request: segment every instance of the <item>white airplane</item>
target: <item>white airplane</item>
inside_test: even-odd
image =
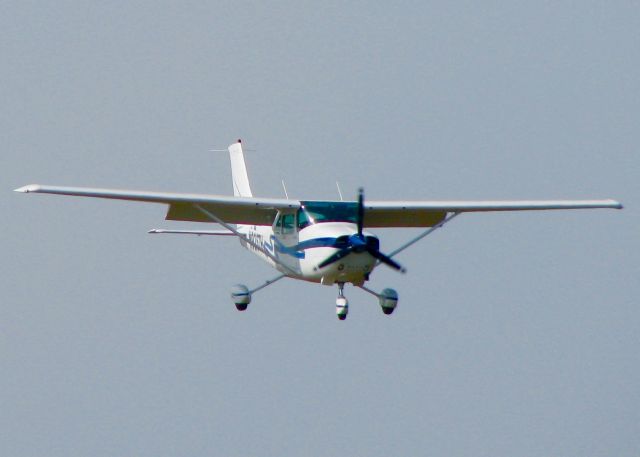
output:
[[[233,287],[231,297],[239,311],[246,310],[254,293],[285,277],[329,285],[337,285],[336,315],[343,321],[348,313],[348,302],[343,293],[345,283],[350,283],[377,297],[383,312],[389,316],[397,306],[398,293],[389,287],[378,293],[365,286],[375,268],[382,263],[403,273],[405,269],[392,258],[464,212],[621,208],[622,204],[614,200],[447,201],[364,201],[363,192],[360,188],[357,201],[332,201],[296,200],[253,197],[245,163],[241,140],[228,147],[230,156],[234,196],[136,191],[113,189],[66,187],[31,184],[14,191],[26,193],[42,193],[159,203],[168,205],[167,220],[204,222],[221,224],[224,230],[176,230],[154,229],[148,233],[161,233],[236,236],[243,246],[264,260],[280,272],[278,276],[253,289],[240,284]],[[425,231],[388,254],[382,254],[378,237],[364,229],[381,227],[424,227]]]

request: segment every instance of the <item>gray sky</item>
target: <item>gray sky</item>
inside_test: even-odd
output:
[[[377,7],[369,2],[169,3],[4,2],[0,12],[2,160],[0,170],[2,273],[0,277],[0,454],[8,456],[364,455],[543,456],[637,455],[640,445],[639,269],[639,75],[640,13],[637,2],[419,2]],[[146,235],[148,228],[181,226],[165,222],[163,206],[11,193],[19,185],[39,183],[231,194],[228,156],[207,150],[224,147],[241,136],[252,150],[247,161],[255,194],[282,197],[280,179],[285,178],[291,197],[336,198],[335,179],[350,196],[362,185],[374,199],[618,198],[627,206],[624,211],[467,215],[397,258],[409,271],[404,276],[380,267],[373,276],[372,288],[394,287],[401,293],[398,311],[388,319],[372,297],[348,287],[351,311],[346,323],[335,319],[336,289],[285,280],[257,294],[247,313],[237,313],[228,296],[232,283],[260,284],[275,273],[231,240]],[[383,252],[394,249],[416,232],[381,230]]]

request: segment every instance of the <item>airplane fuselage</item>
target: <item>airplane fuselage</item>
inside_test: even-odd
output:
[[[264,253],[241,238],[241,245],[286,275],[307,281],[330,285],[338,283],[351,283],[355,285],[363,285],[377,264],[376,259],[367,252],[354,252],[329,265],[319,268],[319,264],[340,250],[346,239],[357,234],[357,225],[350,222],[330,222],[311,224],[300,229],[284,230],[276,223],[272,226],[263,226],[241,225],[237,227],[239,232],[271,254],[290,270],[278,264]],[[370,238],[375,236],[365,232],[365,236]]]

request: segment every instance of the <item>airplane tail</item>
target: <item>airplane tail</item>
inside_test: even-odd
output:
[[[241,140],[238,140],[237,142],[229,146],[228,151],[229,151],[231,164],[234,195],[238,197],[252,197],[252,192],[250,187],[249,180],[244,158]]]

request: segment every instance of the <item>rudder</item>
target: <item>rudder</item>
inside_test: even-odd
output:
[[[252,192],[250,187],[248,175],[245,163],[241,140],[239,139],[237,142],[229,146],[228,149],[230,156],[234,194],[236,197],[252,197]]]

